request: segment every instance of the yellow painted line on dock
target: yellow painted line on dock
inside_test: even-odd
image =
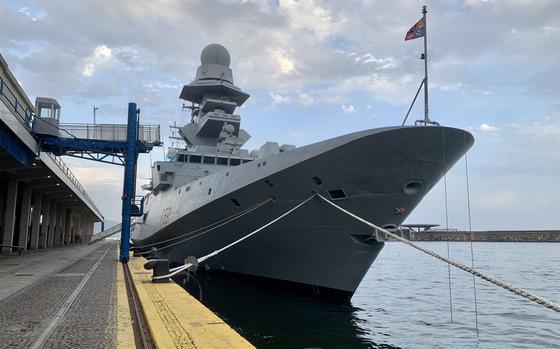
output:
[[[124,275],[123,266],[117,259],[116,265],[117,273],[117,349],[136,349],[134,331],[132,326],[132,322],[130,306],[129,304]],[[117,247],[117,254],[119,253],[119,249]]]
[[[216,315],[174,282],[166,283],[152,283],[151,278],[152,272],[143,268],[146,259],[132,256],[128,264],[139,299],[142,306],[154,345],[158,348],[196,348],[200,349],[207,348],[256,348]]]

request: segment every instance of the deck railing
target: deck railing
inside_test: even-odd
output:
[[[65,123],[58,126],[67,132],[61,132],[59,136],[67,138],[71,135],[77,138],[84,139],[89,139],[107,141],[127,141],[127,124],[91,124]],[[139,125],[137,140],[142,142],[154,144],[160,142],[160,125]]]
[[[122,223],[119,223],[107,229],[96,234],[93,234],[91,238],[90,243],[100,240],[117,233],[121,231],[122,227]]]

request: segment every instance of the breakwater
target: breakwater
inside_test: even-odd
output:
[[[472,241],[507,242],[560,242],[560,230],[505,230],[503,231],[472,231]],[[471,238],[471,232],[465,231],[430,230],[420,232],[416,232],[405,229],[399,229],[399,235],[414,241],[469,241]]]

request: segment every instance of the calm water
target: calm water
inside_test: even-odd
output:
[[[392,242],[387,244],[366,276],[349,304],[335,304],[287,292],[250,280],[213,275],[201,276],[202,301],[259,348],[560,348],[560,314],[521,298],[481,280],[477,281],[479,336],[476,336],[472,281],[471,275],[456,269],[451,269],[453,313],[453,324],[450,317],[447,265],[400,243]],[[553,301],[560,302],[560,244],[546,243],[474,243],[475,267]],[[450,246],[451,258],[470,265],[469,243],[453,242]],[[442,242],[419,243],[442,254],[446,254],[446,245]],[[189,288],[198,297],[199,288]]]

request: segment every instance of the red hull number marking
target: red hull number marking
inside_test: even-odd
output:
[[[162,211],[161,224],[162,225],[168,224],[171,218],[172,208],[173,207],[167,207]]]

